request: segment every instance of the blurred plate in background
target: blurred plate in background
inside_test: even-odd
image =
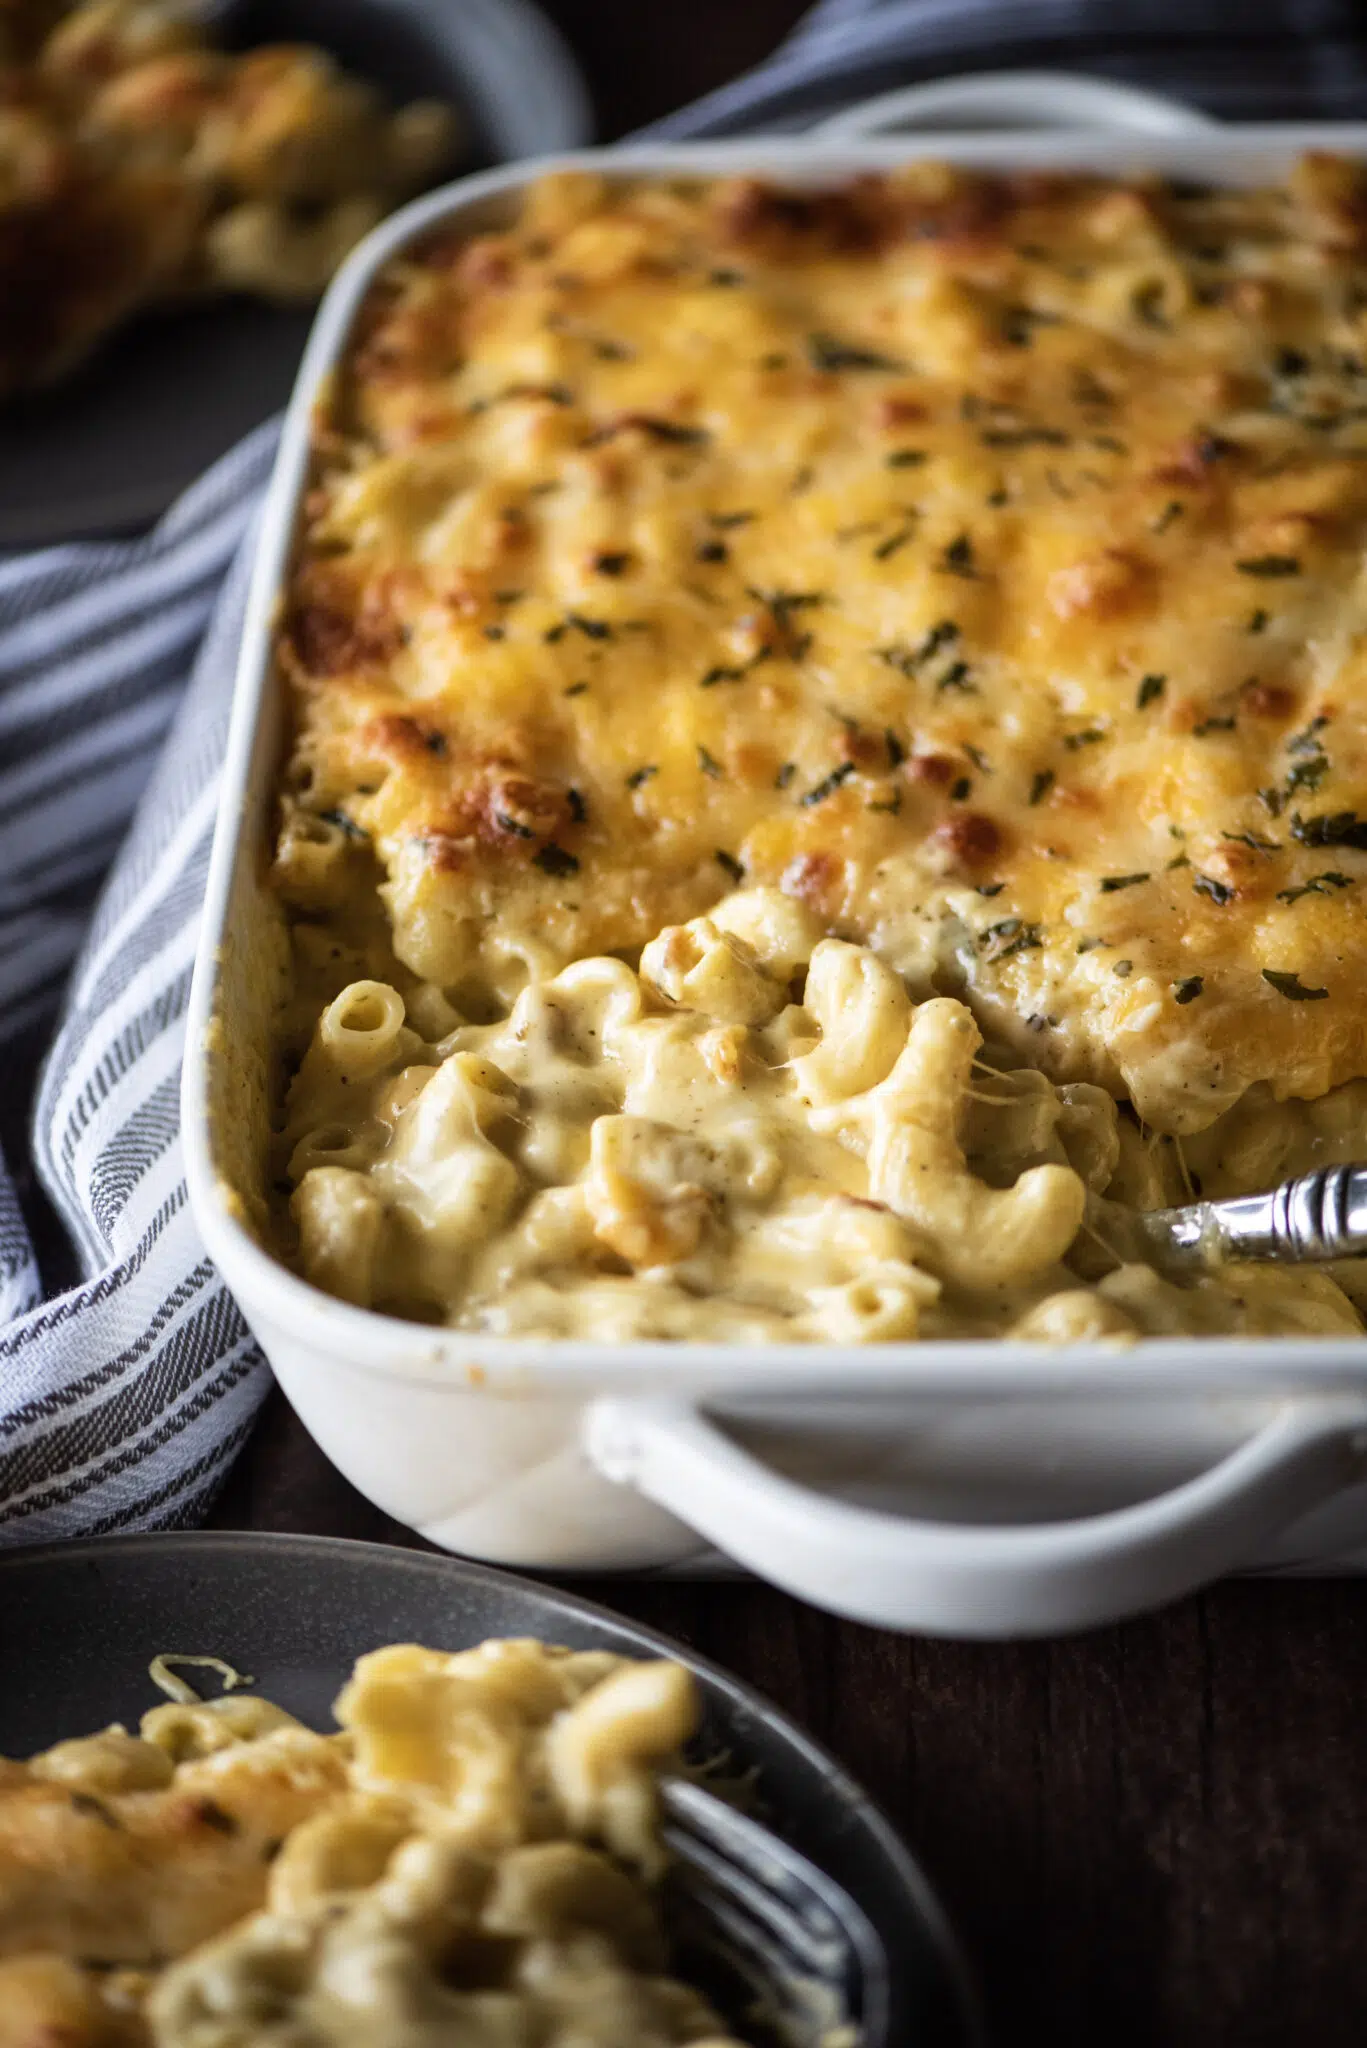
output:
[[[245,300],[220,300],[176,311],[147,314],[113,337],[78,374],[49,391],[0,409],[0,549],[20,549],[149,525],[198,474],[287,400],[312,313]],[[206,10],[229,48],[279,41],[316,42],[353,72],[381,86],[394,101],[438,96],[455,103],[472,137],[458,170],[578,147],[590,139],[592,122],[586,90],[562,38],[530,0],[217,0]]]

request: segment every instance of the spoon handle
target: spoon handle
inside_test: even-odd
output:
[[[1292,1263],[1320,1262],[1367,1254],[1367,1166],[1333,1164],[1284,1183],[1267,1193],[1202,1203],[1149,1216],[1147,1224],[1165,1226],[1174,1250],[1209,1264],[1239,1259]]]

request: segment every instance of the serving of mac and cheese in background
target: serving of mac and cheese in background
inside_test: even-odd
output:
[[[1308,157],[1278,190],[917,165],[801,193],[751,178],[552,176],[533,185],[506,227],[429,235],[383,268],[316,412],[310,484],[276,646],[292,718],[271,879],[290,928],[268,1232],[309,1281],[360,1306],[489,1335],[851,1342],[1007,1334],[1052,1342],[1189,1333],[1358,1335],[1356,1272],[1229,1268],[1181,1285],[1124,1259],[1107,1210],[1264,1188],[1302,1167],[1367,1151],[1367,741],[1362,544],[1367,517],[1367,182],[1345,159]]]
[[[319,1735],[264,1699],[232,1694],[153,1707],[135,1737],[119,1726],[63,1742],[25,1762],[0,1762],[0,2044],[60,2043],[76,2048],[424,2048],[474,2040],[494,2048],[737,2048],[703,1996],[668,1974],[657,1788],[660,1771],[674,1767],[699,1718],[694,1681],[682,1665],[497,1638],[454,1654],[399,1644],[363,1655],[336,1704],[340,1732]]]

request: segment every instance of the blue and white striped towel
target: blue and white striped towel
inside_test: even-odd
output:
[[[276,428],[267,424],[218,464],[143,541],[66,547],[0,563],[0,1133],[10,1159],[0,1170],[0,1540],[20,1541],[195,1522],[249,1430],[268,1377],[239,1313],[199,1244],[186,1204],[176,1115],[184,1014],[212,827],[253,518],[271,464]],[[1228,117],[1342,118],[1367,112],[1367,39],[1353,0],[824,0],[765,66],[652,129],[660,137],[798,128],[839,105],[912,79],[968,69],[1054,64],[1183,94]],[[46,1061],[30,1137],[20,1113],[39,1042],[49,1037],[61,1004],[61,1024]],[[75,1268],[80,1281],[44,1302],[37,1243],[50,1286]]]

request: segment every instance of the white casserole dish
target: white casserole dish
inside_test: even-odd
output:
[[[916,151],[904,139],[852,140],[836,138],[604,150],[491,172],[426,197],[384,224],[348,262],[325,299],[298,379],[260,532],[188,1027],[182,1120],[191,1200],[204,1239],[305,1424],[344,1473],[379,1506],[445,1548],[512,1565],[553,1569],[700,1568],[718,1551],[820,1605],[874,1623],[970,1637],[1053,1632],[1103,1621],[1173,1596],[1230,1569],[1367,1554],[1367,1341],[1171,1340],[1056,1350],[1005,1342],[737,1348],[649,1343],[614,1346],[491,1339],[402,1322],[323,1296],[277,1262],[247,1232],[231,1188],[263,1136],[275,910],[263,885],[283,713],[271,666],[271,630],[290,559],[314,397],[344,349],[354,313],[375,272],[410,239],[439,223],[480,227],[498,218],[533,175],[556,166],[709,175],[745,170],[810,183],[897,161]],[[1086,166],[1245,182],[1280,177],[1305,147],[1367,152],[1367,126],[1222,130],[1193,119],[1188,133],[936,134],[923,153],[981,165]]]

